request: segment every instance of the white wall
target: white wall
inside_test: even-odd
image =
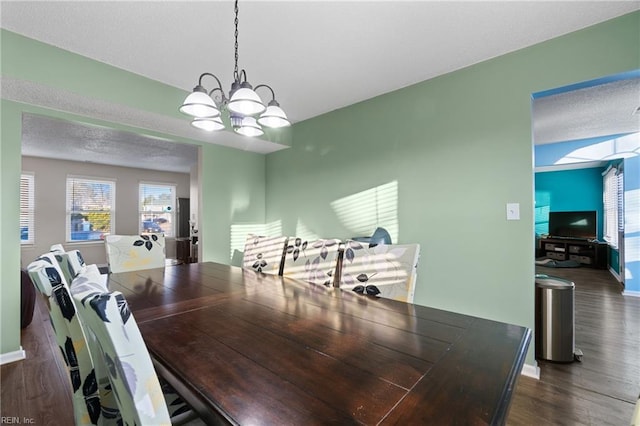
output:
[[[22,156],[22,171],[35,173],[35,244],[21,246],[21,262],[23,267],[43,253],[49,251],[49,247],[55,243],[62,243],[67,250],[80,249],[87,263],[106,264],[106,256],[103,242],[67,243],[65,233],[66,207],[65,203],[67,175],[77,175],[89,177],[112,179],[116,181],[116,209],[114,233],[125,234],[135,234],[139,233],[138,198],[138,185],[140,181],[176,184],[176,197],[183,198],[190,198],[190,175],[186,173],[176,173],[103,165],[91,163],[48,159]],[[167,240],[167,257],[175,258],[175,242],[172,238]]]

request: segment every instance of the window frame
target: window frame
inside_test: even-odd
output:
[[[65,241],[69,243],[85,243],[102,242],[105,235],[114,232],[115,228],[116,202],[116,179],[105,177],[97,177],[74,175],[67,175],[65,191],[66,212],[65,217]],[[72,181],[96,184],[108,185],[110,189],[109,206],[108,210],[98,209],[93,209],[74,210],[72,205],[73,201],[70,192],[70,184]],[[109,212],[109,230],[102,233],[94,238],[80,239],[72,239],[72,233],[77,231],[72,231],[71,221],[71,214],[77,214],[90,213],[93,212],[100,213]],[[97,234],[98,230],[93,231]]]
[[[142,223],[149,221],[142,216],[145,215],[153,214],[164,215],[170,215],[170,230],[162,230],[162,232],[166,238],[175,238],[177,230],[176,216],[177,194],[177,184],[168,182],[148,181],[139,181],[138,190],[138,229],[140,234],[146,233]],[[162,211],[152,211],[143,209],[143,194],[147,194],[149,192],[143,192],[143,188],[154,187],[158,189],[164,189],[168,188],[170,192],[171,203],[167,207],[170,209]]]
[[[19,220],[20,226],[20,245],[30,245],[35,244],[35,174],[32,172],[22,172],[20,179],[20,216]],[[23,215],[26,215],[26,225],[28,238],[25,240],[22,239]],[[23,181],[26,182],[28,193],[26,196],[26,200],[27,205],[23,207]]]

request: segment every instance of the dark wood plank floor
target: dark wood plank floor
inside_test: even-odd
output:
[[[21,344],[26,353],[26,360],[0,366],[0,413],[1,417],[18,418],[21,424],[48,425],[74,425],[74,418],[72,405],[70,380],[66,372],[60,351],[55,341],[47,309],[41,297],[38,295],[32,323],[21,332]]]
[[[608,271],[584,268],[570,269],[554,269],[539,267],[537,272],[566,278],[576,283],[576,346],[584,352],[583,363],[559,364],[541,362],[541,380],[520,376],[508,419],[508,425],[628,425],[640,390],[640,298],[622,297],[620,286]],[[25,419],[36,425],[73,425],[72,403],[68,389],[68,379],[60,363],[58,349],[52,336],[48,315],[43,303],[39,299],[32,324],[22,332],[22,344],[27,354],[27,360],[0,366],[1,393],[0,416],[18,417],[25,423]]]
[[[629,425],[635,404],[640,392],[640,298],[621,295],[622,287],[608,271],[585,268],[553,268],[537,267],[535,272],[567,279],[575,283],[575,319],[576,323],[575,338],[576,348],[581,349],[584,355],[581,363],[563,364],[539,361],[541,372],[540,381],[521,376],[513,399],[508,421],[509,425]]]

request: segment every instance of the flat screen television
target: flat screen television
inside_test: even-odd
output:
[[[590,239],[596,239],[597,235],[597,220],[596,211],[569,211],[565,212],[549,212],[549,235],[552,237],[568,237]]]

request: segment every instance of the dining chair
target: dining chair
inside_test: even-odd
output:
[[[157,234],[129,235],[107,235],[105,238],[105,243],[108,267],[110,272],[114,273],[165,267],[165,239],[164,234],[159,233]]]
[[[336,271],[338,256],[338,251],[341,241],[337,239],[320,239],[309,241],[294,237],[289,237],[286,248],[281,275],[320,285],[329,286],[333,285]]]
[[[95,373],[83,328],[76,313],[75,305],[70,296],[67,283],[56,261],[48,256],[42,256],[29,264],[27,271],[38,292],[47,300],[46,304],[49,310],[51,325],[69,375],[73,393],[72,397],[75,421],[76,425],[90,425],[99,424],[103,418],[116,420],[119,416],[119,412],[111,410],[109,404],[111,391],[109,383],[103,380],[99,380]]]
[[[56,264],[63,275],[68,286],[80,272],[86,272],[96,276],[96,280],[97,280],[106,286],[107,276],[100,273],[99,268],[94,264],[87,265],[84,260],[79,250],[63,251],[65,250],[53,250],[54,246],[52,246],[52,251],[43,254],[38,258],[43,259],[47,259],[51,262]]]
[[[54,244],[50,246],[50,252],[64,252],[66,251],[63,246],[62,244]]]
[[[381,297],[412,303],[414,299],[414,295],[417,276],[417,267],[420,254],[420,244],[409,244],[405,245],[395,244],[390,245],[380,244],[371,247],[366,243],[352,240],[348,240],[345,244],[340,277],[340,288],[354,291],[358,293]]]
[[[200,424],[192,420],[198,420],[195,412],[162,376],[157,376],[161,387],[162,393],[168,409],[172,425],[192,424]],[[108,371],[108,366],[104,363],[102,351],[96,336],[94,332],[85,323],[84,331],[97,376],[106,383],[110,383]],[[81,288],[87,293],[92,292],[98,294],[108,293],[110,291],[99,280],[99,279],[93,271],[84,271],[79,274],[72,283],[71,288]],[[117,401],[106,400],[108,407],[114,407],[120,416]],[[79,314],[80,322],[84,324],[83,316]]]
[[[139,329],[123,295],[119,292],[112,292],[101,290],[95,284],[81,278],[74,280],[71,289],[71,294],[78,308],[78,314],[87,328],[95,337],[95,342],[98,354],[94,356],[95,362],[104,365],[117,401],[123,424],[152,425],[165,425],[178,424],[190,421],[197,416],[182,399],[174,400],[166,397]]]
[[[243,268],[246,269],[273,275],[282,275],[282,270],[283,260],[287,242],[287,238],[283,236],[279,237],[275,237],[257,236],[249,233],[245,242],[243,262]]]

